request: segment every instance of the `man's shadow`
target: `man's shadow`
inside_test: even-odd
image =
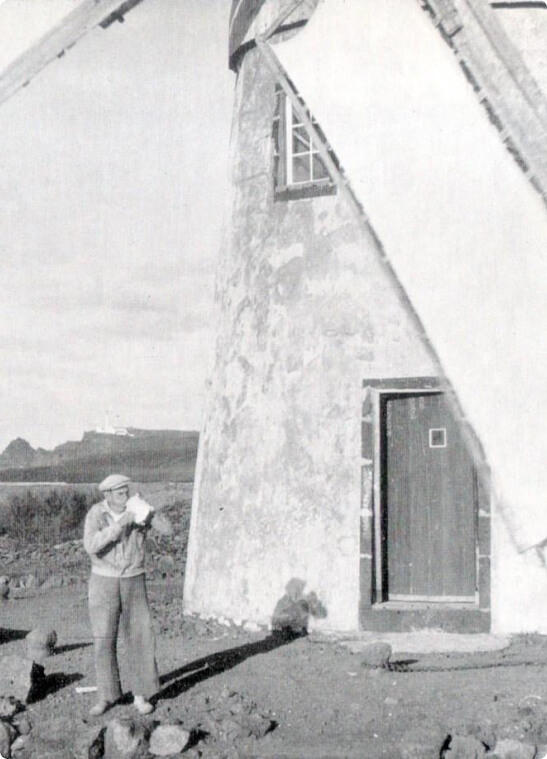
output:
[[[272,632],[264,639],[206,656],[160,677],[161,689],[157,695],[156,700],[175,698],[199,683],[209,678],[220,674],[236,666],[252,656],[266,653],[306,636],[308,632],[308,624],[311,616],[322,618],[327,615],[327,611],[314,593],[303,594],[306,582],[295,577],[286,585],[286,594],[277,602],[272,617]]]
[[[0,644],[8,643],[9,642],[26,638],[26,637],[30,630],[22,630],[8,629],[0,628]]]

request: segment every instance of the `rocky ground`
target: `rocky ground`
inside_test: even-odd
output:
[[[0,573],[12,576],[12,593],[0,605],[0,753],[23,759],[65,759],[169,756],[208,759],[244,757],[288,759],[381,759],[475,759],[487,756],[502,759],[543,759],[547,753],[547,640],[540,636],[518,636],[503,650],[482,653],[420,654],[393,651],[385,667],[385,651],[358,649],[314,634],[299,636],[243,628],[182,616],[182,578],[187,526],[187,511],[170,548],[160,541],[151,545],[149,592],[155,619],[162,686],[153,715],[138,718],[128,699],[96,719],[87,715],[95,694],[75,689],[94,685],[91,639],[86,604],[87,560],[78,541],[46,549],[0,543]],[[27,634],[38,626],[58,632],[52,655],[44,656],[32,674],[25,660],[28,654]],[[33,681],[35,686],[27,704],[21,691],[19,706],[12,691]],[[11,665],[18,671],[15,677],[5,675]],[[122,679],[127,667],[122,648]]]

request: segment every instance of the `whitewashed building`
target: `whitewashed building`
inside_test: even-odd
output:
[[[216,278],[220,318],[214,372],[198,458],[184,598],[186,611],[268,624],[287,586],[316,594],[326,612],[309,623],[330,630],[547,631],[547,573],[537,550],[524,550],[547,536],[547,434],[545,422],[547,291],[547,10],[544,3],[488,3],[483,0],[303,0],[234,0],[230,27],[230,64],[235,73],[231,212]]]

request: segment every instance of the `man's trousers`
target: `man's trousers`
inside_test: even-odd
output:
[[[144,573],[135,577],[121,578],[106,577],[91,573],[89,587],[89,611],[91,627],[94,639],[95,666],[98,692],[98,699],[110,702],[118,700],[122,695],[117,657],[117,641],[120,625],[124,635],[130,669],[130,681],[129,685],[133,695],[141,695],[147,700],[159,690],[159,681],[155,655],[155,638],[147,596]]]

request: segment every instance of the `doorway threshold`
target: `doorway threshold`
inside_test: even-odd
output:
[[[443,602],[435,601],[409,601],[391,600],[385,602],[377,603],[372,606],[372,611],[392,610],[405,611],[416,611],[430,609],[440,610],[445,609],[460,609],[471,610],[479,607],[476,600],[470,601],[447,601]]]
[[[390,601],[367,606],[363,605],[360,609],[360,626],[362,631],[391,632],[408,632],[422,630],[436,630],[448,633],[490,633],[491,616],[489,608],[481,608],[475,603],[450,603]]]
[[[448,633],[437,630],[422,630],[420,631],[401,632],[395,633],[362,631],[355,634],[325,634],[312,633],[312,642],[322,642],[332,640],[358,654],[373,643],[383,642],[391,645],[394,654],[411,653],[473,653],[495,651],[505,649],[510,645],[511,635],[484,633],[467,634],[463,633]]]

